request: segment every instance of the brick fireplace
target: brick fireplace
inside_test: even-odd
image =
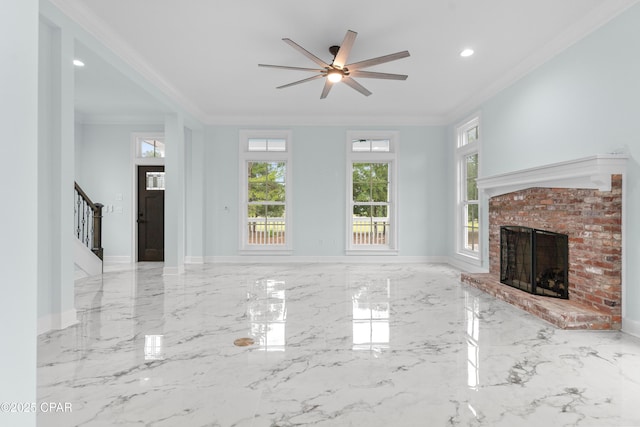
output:
[[[592,157],[478,180],[478,186],[488,200],[488,224],[489,236],[488,258],[489,272],[476,274],[463,273],[461,278],[463,282],[474,286],[563,328],[570,329],[620,329],[622,320],[623,276],[622,232],[623,220],[623,176],[625,156],[610,155]],[[500,226],[520,226],[546,230],[569,235],[569,300],[561,300],[528,294],[500,283]]]

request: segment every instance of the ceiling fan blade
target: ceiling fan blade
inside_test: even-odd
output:
[[[396,53],[374,58],[366,60],[351,64],[347,64],[346,67],[351,71],[369,67],[372,66],[392,61],[410,56],[409,51],[404,51]]]
[[[260,64],[258,64],[258,66],[263,67],[276,68],[280,69],[295,70],[302,71],[319,72],[323,72],[326,70],[322,69],[305,68],[301,67],[283,66],[278,65]]]
[[[372,94],[372,93],[350,77],[345,77],[342,79],[342,83],[343,82],[354,89],[366,96],[368,96]]]
[[[320,78],[325,77],[321,74],[319,74],[305,79],[294,82],[284,85],[277,87],[277,89],[280,89],[285,88],[299,84],[310,81]]]
[[[322,99],[326,98],[330,91],[333,86],[333,84],[330,80],[326,79],[325,83],[320,99]]]
[[[281,39],[317,64],[324,68],[328,68],[331,66],[319,58],[308,51],[290,39],[288,38]]]
[[[334,59],[333,64],[336,68],[342,69],[344,67],[351,50],[356,38],[357,34],[355,31],[348,30],[342,43]]]
[[[396,80],[406,80],[408,77],[408,75],[394,74],[389,73],[371,72],[365,71],[355,70],[349,72],[349,75],[354,77],[369,78],[387,79]]]

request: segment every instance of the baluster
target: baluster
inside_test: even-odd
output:
[[[85,230],[84,237],[83,235],[85,245],[90,248],[91,236],[91,223],[90,219],[92,214],[92,210],[90,206],[85,202],[85,214],[83,219]]]
[[[81,237],[81,206],[82,198],[80,194],[76,192],[77,196],[77,198],[74,209],[75,210],[76,226],[76,236],[79,240]]]

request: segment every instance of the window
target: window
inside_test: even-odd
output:
[[[479,246],[480,239],[478,190],[476,182],[478,177],[479,159],[479,143],[480,139],[479,118],[475,118],[457,128],[457,140],[458,146],[456,152],[458,174],[457,243],[457,252],[479,260],[480,255]]]
[[[240,137],[240,161],[242,197],[240,210],[241,214],[240,248],[244,251],[269,251],[273,253],[280,251],[289,252],[291,248],[291,184],[290,180],[291,160],[290,133],[285,131],[242,131]]]
[[[164,138],[142,137],[137,137],[137,157],[144,158],[165,158],[165,149]]]
[[[146,190],[165,190],[165,172],[146,172]]]
[[[347,145],[347,177],[348,181],[347,222],[347,253],[355,253],[376,251],[382,253],[397,253],[396,188],[396,179],[398,138],[396,132],[366,133],[349,131]]]

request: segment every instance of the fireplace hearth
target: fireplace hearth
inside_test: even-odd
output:
[[[568,236],[563,234],[521,226],[500,226],[500,282],[532,294],[557,298],[568,299]]]
[[[488,272],[461,273],[462,281],[541,318],[563,329],[602,329],[619,330],[622,324],[623,284],[622,217],[625,194],[623,181],[628,155],[594,155],[593,156],[534,167],[477,179],[478,189],[488,200],[487,218],[488,226]],[[517,288],[501,283],[500,226],[520,226],[563,233],[568,236],[568,282],[565,282],[569,298],[550,298],[524,292]],[[541,273],[540,281],[552,290],[557,280],[555,275],[561,273],[552,269],[535,273],[533,280]]]

